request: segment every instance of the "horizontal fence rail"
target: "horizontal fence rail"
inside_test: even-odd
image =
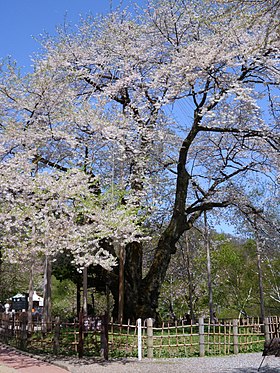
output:
[[[100,318],[87,318],[80,314],[80,321],[69,323],[61,322],[58,317],[51,323],[47,324],[40,320],[34,320],[29,325],[26,317],[12,316],[0,313],[0,341],[18,348],[40,354],[45,353],[58,355],[97,356],[105,358],[124,357],[139,357],[139,345],[141,350],[141,356],[158,358],[204,356],[233,354],[248,352],[262,351],[265,341],[279,336],[279,316],[268,317],[262,322],[257,318],[251,318],[231,320],[222,320],[211,324],[208,319],[200,318],[196,323],[188,323],[184,320],[173,323],[164,323],[160,326],[154,327],[151,319],[140,321],[140,345],[139,341],[139,323],[132,323],[120,324],[110,321],[104,316]]]

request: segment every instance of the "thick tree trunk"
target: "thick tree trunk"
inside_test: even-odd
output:
[[[157,312],[159,295],[161,286],[166,274],[167,269],[172,255],[175,249],[175,244],[172,250],[170,241],[162,240],[157,248],[151,268],[145,278],[142,278],[142,248],[141,244],[135,242],[129,245],[126,249],[125,275],[124,310],[123,316],[125,320],[129,319],[134,321],[140,317],[144,319],[151,317],[158,321],[158,316]],[[111,290],[114,296],[116,306],[117,294]]]
[[[144,319],[151,317],[158,321],[157,307],[158,309],[158,302],[161,286],[163,282],[172,256],[176,251],[176,243],[182,233],[188,228],[183,215],[178,224],[174,229],[174,220],[169,226],[164,233],[158,243],[151,266],[145,278],[142,278],[142,247],[141,243],[133,242],[126,247],[126,254],[124,276],[125,280],[124,285],[124,299],[123,320],[129,319],[134,321],[140,317]],[[107,272],[107,284],[113,295],[115,303],[113,313],[114,318],[118,318],[119,290],[119,268],[115,268],[112,272]],[[98,273],[96,278],[102,280],[106,276],[105,271],[99,268]],[[96,285],[98,290],[99,285],[97,281]]]
[[[138,309],[139,302],[139,298],[142,280],[142,260],[143,252],[142,243],[134,242],[129,244],[126,248],[125,273],[125,282],[124,303],[125,301],[123,319],[130,319],[135,321],[140,317]]]
[[[176,244],[181,235],[187,230],[191,228],[193,223],[202,211],[193,214],[193,219],[187,222],[186,215],[186,202],[188,185],[190,177],[185,168],[188,150],[193,140],[198,132],[197,126],[200,120],[197,115],[194,122],[194,126],[182,144],[179,156],[177,168],[177,180],[176,193],[173,213],[170,222],[160,238],[157,246],[155,250],[153,261],[145,278],[142,278],[142,251],[139,243],[132,243],[126,249],[126,266],[124,319],[150,318],[158,319],[157,310],[161,286],[164,280],[172,255],[176,253]],[[110,288],[115,298],[115,305],[117,299],[113,289]]]
[[[164,280],[170,261],[173,250],[171,246],[166,242],[161,242],[161,245],[158,246],[156,251],[154,260],[146,277],[142,281],[140,290],[139,299],[138,309],[139,317],[146,318],[151,317],[158,321],[157,307],[158,309],[158,301],[160,293],[161,286]]]
[[[48,331],[50,327],[51,329],[51,273],[52,275],[51,263],[50,258],[47,254],[45,258],[44,279],[44,309],[43,311],[44,327]]]
[[[193,140],[199,132],[198,127],[201,118],[197,110],[195,110],[194,124],[188,135],[183,142],[179,154],[177,169],[177,180],[175,200],[172,217],[167,227],[161,236],[155,251],[152,263],[144,279],[142,276],[142,249],[139,243],[134,242],[126,247],[125,279],[124,306],[124,319],[150,318],[158,319],[157,310],[161,286],[164,280],[172,255],[176,253],[176,244],[182,234],[187,230],[191,228],[195,220],[201,215],[202,211],[191,212],[192,216],[187,221],[186,212],[186,204],[188,185],[190,180],[190,176],[186,169],[186,164],[188,152]],[[118,303],[118,291],[115,284],[115,271],[108,275],[111,279],[108,284],[115,300],[115,306],[113,316],[117,317],[116,306]]]
[[[190,180],[190,176],[186,169],[186,164],[188,151],[194,139],[198,133],[198,125],[201,119],[197,112],[195,112],[194,124],[188,135],[183,142],[179,153],[179,157],[177,167],[177,179],[175,199],[173,210],[173,214],[167,227],[160,237],[158,244],[155,250],[154,259],[146,276],[141,282],[138,305],[138,317],[147,318],[153,318],[158,319],[157,314],[158,302],[161,286],[164,280],[172,255],[176,253],[176,244],[180,237],[184,232],[192,227],[193,222],[201,213],[194,214],[192,219],[188,221],[186,217],[186,204],[188,185]]]

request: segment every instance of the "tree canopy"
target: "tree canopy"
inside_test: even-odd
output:
[[[126,292],[127,312],[134,317],[150,317],[156,314],[159,291],[177,242],[184,232],[192,228],[203,212],[229,207],[239,209],[251,205],[251,196],[266,186],[257,203],[265,209],[267,199],[277,201],[279,159],[279,1],[219,1],[153,0],[137,15],[124,11],[114,12],[105,17],[86,18],[75,29],[65,24],[54,38],[47,36],[42,39],[43,52],[34,59],[34,72],[22,76],[16,65],[9,61],[1,65],[0,90],[0,128],[1,220],[5,254],[17,247],[15,237],[37,251],[43,234],[45,242],[41,247],[61,250],[66,247],[86,259],[81,264],[92,263],[113,266],[113,257],[98,244],[106,237],[117,248],[116,242],[124,242],[126,249]],[[146,274],[142,276],[142,242],[156,232],[158,237],[152,262]],[[188,105],[188,113],[180,120],[175,120],[176,108],[181,104]]]

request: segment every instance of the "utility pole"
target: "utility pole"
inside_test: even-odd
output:
[[[83,271],[83,313],[85,317],[87,316],[88,312],[88,299],[87,295],[88,289],[88,267],[86,266],[84,266]]]
[[[260,316],[262,321],[264,320],[265,314],[264,296],[263,283],[263,276],[261,262],[261,255],[260,240],[258,231],[257,226],[257,218],[255,214],[254,219],[254,227],[256,244],[257,262],[258,273],[259,285],[260,306]]]
[[[213,302],[212,280],[211,277],[211,265],[210,246],[210,239],[208,226],[207,219],[207,215],[205,210],[204,213],[204,235],[205,243],[207,258],[207,281],[208,285],[209,303],[209,310],[210,322],[213,323],[214,321]]]
[[[118,310],[118,322],[121,323],[123,322],[124,301],[124,269],[125,253],[125,249],[123,245],[120,245],[119,250],[119,291]]]
[[[194,317],[193,300],[193,276],[191,272],[191,264],[192,266],[191,259],[192,259],[190,245],[189,246],[189,241],[188,232],[185,233],[186,251],[186,260],[184,257],[184,252],[182,251],[183,256],[185,263],[186,261],[187,269],[188,286],[189,290],[189,301],[190,317],[192,321],[194,321]]]

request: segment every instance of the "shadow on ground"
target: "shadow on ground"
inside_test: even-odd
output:
[[[88,365],[97,364],[103,366],[110,366],[111,363],[116,362],[117,362],[124,365],[131,362],[124,358],[122,358],[111,360],[105,360],[101,358],[83,358],[79,359],[75,357],[68,357],[59,356],[55,357],[45,357],[45,359],[44,360],[50,363],[54,363],[59,362],[68,364],[74,366],[84,366]]]
[[[280,373],[280,366],[279,368],[275,367],[270,367],[267,365],[260,367],[260,370],[257,369],[259,368],[237,368],[234,370],[229,371],[232,373]]]

